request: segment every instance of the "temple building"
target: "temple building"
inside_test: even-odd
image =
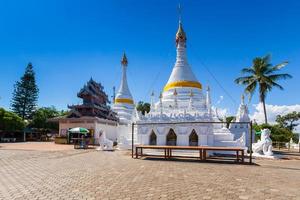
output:
[[[168,81],[159,97],[159,101],[155,104],[153,93],[151,96],[151,111],[144,116],[139,113],[136,117],[138,143],[148,145],[172,145],[195,146],[199,145],[218,146],[233,146],[246,147],[249,131],[247,124],[238,126],[232,125],[229,130],[222,124],[214,124],[209,122],[220,122],[212,109],[210,93],[210,89],[207,85],[206,91],[193,72],[187,60],[186,50],[187,46],[187,37],[182,24],[179,20],[179,26],[175,37],[177,54],[176,61]],[[242,100],[237,117],[237,121],[242,122],[249,122],[248,109]]]
[[[93,136],[97,139],[99,135],[100,130],[106,131],[108,138],[116,142],[118,136],[117,133],[117,126],[119,120],[116,113],[112,110],[108,104],[110,103],[107,95],[104,91],[103,86],[99,83],[96,82],[91,78],[83,87],[79,92],[77,96],[82,99],[82,104],[76,105],[71,105],[67,107],[71,110],[67,116],[58,119],[59,123],[59,136],[65,136],[70,128],[81,127],[87,128]]]
[[[71,115],[68,117],[80,117],[85,116],[96,117],[104,119],[106,119],[114,121],[118,121],[118,118],[116,117],[116,113],[113,112],[108,105],[110,102],[107,95],[106,94],[103,90],[104,89],[102,85],[101,84],[96,82],[91,78],[78,93],[77,96],[82,99],[83,103],[79,105],[72,105],[67,107],[71,110]]]
[[[79,92],[77,96],[83,100],[82,104],[69,106],[70,112],[68,116],[59,119],[59,123],[60,135],[65,135],[70,128],[79,127],[88,128],[96,140],[99,136],[100,131],[105,131],[108,139],[118,142],[119,148],[131,148],[132,138],[132,130],[134,130],[134,144],[157,145],[170,145],[193,146],[201,145],[214,146],[231,146],[246,147],[249,143],[249,128],[247,123],[243,124],[232,123],[227,129],[225,123],[214,123],[221,122],[217,112],[212,109],[211,96],[211,90],[209,86],[204,89],[202,84],[195,75],[187,60],[186,50],[187,46],[187,37],[182,24],[179,20],[179,26],[175,38],[177,55],[175,63],[170,76],[162,91],[159,96],[159,99],[155,104],[154,93],[151,94],[151,108],[150,112],[143,115],[136,110],[133,98],[128,86],[127,79],[127,74],[128,60],[124,52],[121,62],[122,73],[119,90],[113,100],[112,109],[110,107],[108,97],[103,90],[103,86],[91,79]],[[244,101],[243,95],[236,117],[236,122],[248,122],[250,121],[248,108]],[[134,123],[134,129],[130,126]]]

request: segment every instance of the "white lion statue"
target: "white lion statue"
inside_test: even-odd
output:
[[[99,143],[100,147],[96,150],[102,150],[106,151],[104,150],[110,151],[114,150],[113,145],[113,141],[110,140],[106,138],[106,135],[104,131],[100,131],[99,134]]]
[[[257,141],[259,142],[253,144],[252,147],[253,152],[257,154],[268,156],[272,156],[273,155],[272,148],[272,141],[270,137],[271,133],[272,132],[268,129],[263,129],[261,132],[261,139]]]

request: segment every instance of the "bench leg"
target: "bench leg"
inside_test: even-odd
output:
[[[200,161],[201,160],[203,159],[202,150],[199,150]]]
[[[138,147],[136,147],[136,153],[135,151],[136,155],[136,160],[138,157]]]
[[[236,161],[239,162],[239,151],[236,151]]]
[[[203,150],[203,159],[205,162],[206,158],[206,150]]]
[[[166,154],[167,152],[166,159],[169,157],[169,149],[166,149]]]
[[[242,163],[244,163],[244,150],[242,150]]]
[[[170,151],[169,158],[173,157],[172,156],[172,149],[168,150]]]

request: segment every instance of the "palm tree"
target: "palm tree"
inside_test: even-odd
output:
[[[266,97],[267,93],[271,91],[275,87],[283,90],[283,87],[277,83],[278,80],[292,78],[292,76],[286,73],[276,73],[281,69],[289,63],[287,62],[283,62],[274,66],[270,63],[271,59],[271,55],[267,55],[263,57],[258,57],[253,60],[252,66],[247,68],[243,68],[240,72],[246,76],[237,78],[234,83],[240,84],[245,86],[245,93],[249,93],[251,99],[258,86],[259,90],[259,100],[263,105],[265,122],[267,125],[267,118],[265,102]]]

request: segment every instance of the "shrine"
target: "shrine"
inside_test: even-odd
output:
[[[76,105],[70,105],[67,107],[71,110],[68,115],[58,119],[59,123],[59,136],[65,136],[69,129],[77,127],[83,127],[89,130],[94,138],[96,143],[99,139],[100,131],[105,131],[108,138],[113,141],[117,141],[117,125],[119,120],[116,113],[112,111],[109,105],[110,102],[107,95],[104,91],[103,86],[99,83],[96,82],[91,78],[83,87],[79,92],[77,96],[82,99],[82,104]]]

